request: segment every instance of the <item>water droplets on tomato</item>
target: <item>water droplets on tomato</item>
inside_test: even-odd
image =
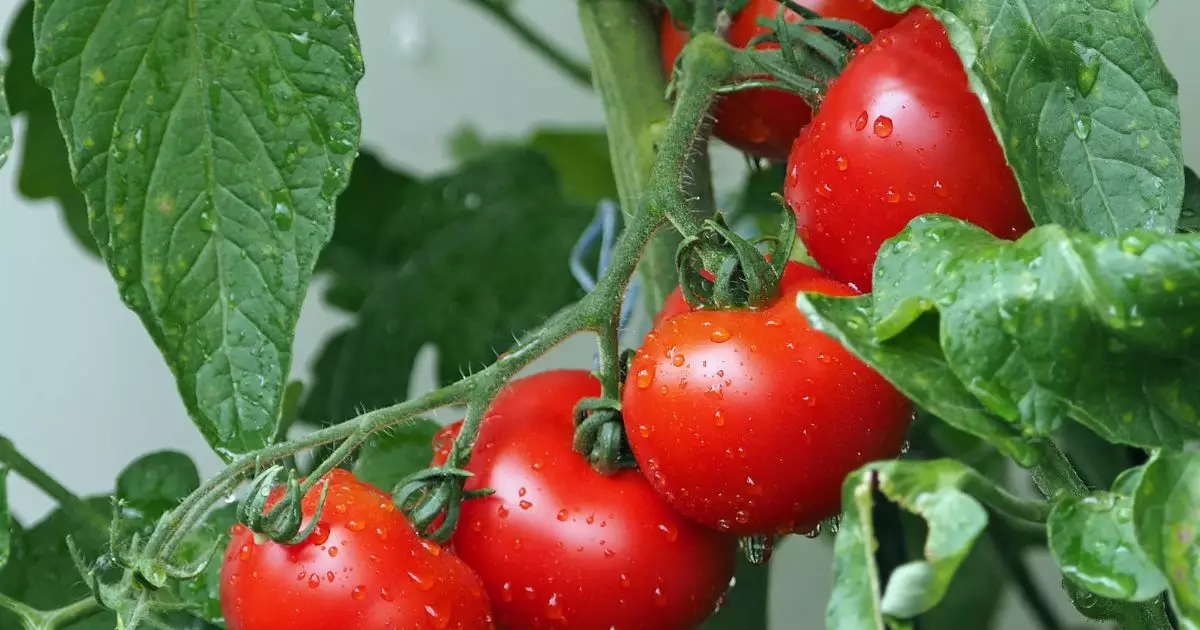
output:
[[[900,200],[900,195],[892,188],[888,188],[885,194],[885,199],[888,203],[893,204],[897,204]]]
[[[941,198],[946,198],[949,194],[947,190],[941,181],[942,180],[935,180],[934,185],[934,191],[937,196]]]
[[[854,129],[857,131],[861,131],[866,128],[869,119],[868,114],[864,109],[854,123]]]
[[[508,508],[504,505],[500,504],[497,509],[497,515],[501,518],[507,518],[509,512]]]
[[[245,544],[240,547],[238,555],[239,559],[244,561],[249,559],[253,553],[253,547],[249,544]]]
[[[332,571],[327,571],[325,576],[327,581],[331,583],[335,581],[336,576],[334,572]]]
[[[622,587],[628,588],[631,584],[631,580],[629,576],[623,573],[619,574],[619,580]]]
[[[716,343],[723,343],[727,341],[731,338],[731,334],[729,330],[718,326],[713,329],[710,334],[710,340]]]
[[[389,602],[393,601],[394,597],[390,590],[386,587],[381,587],[379,593],[380,598],[384,601]]]
[[[678,528],[672,524],[666,523],[658,524],[659,531],[662,532],[667,542],[674,543],[678,538]]]
[[[518,505],[522,510],[526,510],[530,509],[533,505],[530,501],[526,500],[521,500]]]
[[[652,384],[654,376],[653,372],[647,368],[641,368],[636,374],[636,386],[641,389],[646,389]]]
[[[567,521],[569,517],[569,512],[565,509],[560,509],[557,514],[556,517],[558,521],[563,522]]]
[[[524,497],[527,493],[527,489],[524,487],[520,487],[518,490],[518,496],[520,497]]]
[[[554,592],[547,601],[545,615],[548,620],[555,621],[564,621],[566,620],[564,611],[561,604],[558,600],[558,594]]]
[[[915,202],[917,199],[915,193],[910,191],[906,195],[906,199],[910,202]]]
[[[835,164],[838,171],[844,172],[848,170],[849,166],[849,159],[845,156],[838,156],[835,161]]]
[[[650,429],[645,425],[638,425],[638,431],[639,435],[644,438],[648,438],[650,434]]]
[[[331,546],[327,551],[328,555],[332,558],[336,558],[339,554],[339,548],[335,546]]]
[[[875,135],[881,138],[887,138],[891,136],[893,132],[893,123],[890,117],[884,116],[880,116],[875,120],[873,128]]]
[[[432,605],[424,605],[424,607],[429,625],[436,630],[444,630],[450,626],[450,615],[441,613]]]
[[[408,571],[407,574],[410,579],[417,587],[420,591],[429,591],[433,586],[433,581],[423,577],[412,571]]]
[[[308,576],[308,585],[310,589],[315,589],[319,587],[321,583],[321,576],[317,573],[314,572]]]
[[[307,571],[303,570],[300,570],[297,575],[296,580],[299,581],[304,581],[307,576]]]
[[[667,598],[662,586],[660,585],[655,588],[654,593],[654,601],[657,606],[662,607],[666,606],[667,602]]]
[[[510,582],[506,582],[502,584],[501,591],[501,597],[502,601],[507,602],[511,602],[513,598],[512,590],[512,586]]]
[[[376,528],[375,531],[376,536],[382,541],[386,541],[388,537],[388,531],[384,528]]]
[[[358,585],[352,589],[351,594],[352,599],[357,601],[361,601],[365,599],[367,590],[366,586],[362,585]]]
[[[360,532],[364,530],[366,526],[364,522],[353,519],[350,519],[346,525],[347,529],[353,532]]]
[[[419,543],[429,554],[435,557],[440,556],[442,549],[437,543],[426,539],[420,539]]]
[[[743,510],[737,510],[734,517],[736,521],[740,524],[745,524],[749,522],[749,517],[747,513]]]
[[[815,188],[815,192],[820,196],[826,199],[831,199],[833,191],[831,187],[828,183],[825,183],[820,185]]]
[[[326,543],[330,534],[330,528],[328,524],[324,522],[318,522],[308,540],[309,543],[316,546],[322,545]]]
[[[722,410],[718,408],[714,412],[714,422],[716,426],[721,427],[725,425],[725,418]]]

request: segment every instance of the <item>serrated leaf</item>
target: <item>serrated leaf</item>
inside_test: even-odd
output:
[[[269,4],[221,0],[196,5],[162,0],[48,0],[37,3],[34,18],[36,78],[51,90],[76,180],[88,203],[91,230],[127,304],[139,314],[175,374],[186,406],[210,444],[226,457],[260,447],[273,437],[290,363],[296,318],[317,256],[333,229],[333,200],[345,185],[360,136],[355,86],[363,71],[349,0],[330,0],[319,7],[295,0]]]
[[[56,199],[65,224],[75,237],[78,243],[91,253],[98,254],[97,245],[88,228],[86,205],[72,178],[65,143],[54,115],[53,102],[49,91],[37,83],[33,76],[34,47],[32,30],[34,3],[30,1],[22,5],[13,19],[6,40],[6,45],[9,52],[9,65],[4,76],[12,116],[24,114],[26,122],[23,144],[19,153],[17,181],[18,193],[30,199]]]
[[[1137,540],[1148,556],[1166,576],[1168,593],[1182,630],[1195,630],[1200,627],[1200,542],[1196,536],[1200,527],[1200,450],[1174,453],[1159,453],[1145,465],[1133,499],[1133,519]]]
[[[191,459],[185,454],[175,451],[160,451],[142,456],[126,467],[119,475],[117,481],[116,496],[152,522],[160,515],[172,509],[200,485],[199,473]]]
[[[770,565],[754,565],[739,556],[733,583],[721,604],[720,609],[701,626],[702,630],[767,630],[769,619],[768,597],[769,591]]]
[[[881,6],[899,12],[917,4],[934,8],[943,21],[996,128],[1035,223],[1054,223],[1112,237],[1139,228],[1164,232],[1174,231],[1183,193],[1182,146],[1177,84],[1159,53],[1145,18],[1150,4],[1140,1],[1135,12],[1127,0],[884,0],[876,0]]]
[[[834,589],[826,612],[826,625],[831,630],[883,629],[890,619],[906,620],[930,609],[941,601],[956,571],[987,524],[987,513],[979,502],[961,489],[973,471],[954,460],[890,461],[869,464],[848,477],[843,487],[843,515],[835,546]],[[876,488],[889,500],[926,521],[928,530],[922,558],[902,565],[893,572],[883,589],[875,557],[875,533],[871,518]]]
[[[353,470],[358,479],[386,490],[392,489],[407,476],[429,466],[432,458],[432,439],[441,426],[431,420],[417,419],[390,430],[373,434],[363,445]]]
[[[567,260],[573,243],[593,216],[594,208],[565,202],[553,171],[543,156],[527,149],[492,154],[482,162],[469,163],[451,175],[428,182],[404,205],[406,218],[416,223],[429,214],[456,217],[435,234],[408,233],[409,242],[419,239],[424,244],[391,270],[362,306],[356,326],[334,342],[339,346],[336,360],[322,353],[318,380],[331,379],[331,384],[317,383],[305,406],[304,418],[337,422],[353,416],[357,410],[391,404],[405,397],[415,354],[428,342],[439,349],[437,381],[449,381],[492,360],[518,336],[583,293],[568,271]]]
[[[1050,225],[1037,228],[1015,242],[997,239],[976,226],[948,217],[934,215],[915,218],[901,234],[885,243],[875,267],[874,312],[869,320],[879,338],[889,340],[926,321],[936,312],[939,324],[938,339],[948,365],[966,389],[988,409],[1030,436],[1049,436],[1065,418],[1072,418],[1111,442],[1136,446],[1177,448],[1200,434],[1200,390],[1191,385],[1200,377],[1200,363],[1189,353],[1200,344],[1200,264],[1200,237],[1137,232],[1118,239],[1107,239]]]
[[[1084,497],[1067,496],[1059,499],[1053,507],[1047,525],[1050,549],[1065,576],[1092,592],[1106,598],[1127,601],[1146,601],[1159,595],[1166,587],[1165,578],[1137,543],[1133,526],[1133,501],[1129,496],[1105,492],[1096,492]]]
[[[223,624],[223,615],[220,605],[220,573],[222,561],[222,552],[228,544],[230,528],[236,523],[236,505],[226,505],[208,515],[202,525],[191,532],[181,541],[173,559],[185,566],[194,566],[205,558],[215,545],[217,551],[203,572],[194,579],[176,582],[176,590],[180,597],[189,607],[189,612],[212,624]]]
[[[853,298],[834,298],[818,294],[800,294],[797,298],[797,305],[813,328],[831,336],[883,376],[915,403],[957,429],[982,439],[1023,465],[1032,465],[1039,457],[1038,449],[1014,427],[988,412],[970,393],[952,371],[938,343],[936,323],[929,320],[919,321],[902,334],[882,342],[874,332],[871,323],[873,312],[871,295]]]

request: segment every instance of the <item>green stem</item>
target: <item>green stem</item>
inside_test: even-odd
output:
[[[628,0],[578,0],[581,25],[594,67],[594,82],[603,102],[613,172],[617,184],[619,201],[627,222],[631,221],[644,201],[656,155],[656,141],[660,138],[671,111],[665,96],[666,88],[656,25],[647,3]],[[645,303],[651,313],[656,312],[678,281],[673,259],[680,236],[664,231],[649,246],[639,266]]]
[[[592,83],[591,72],[585,63],[575,59],[561,49],[519,17],[511,9],[511,3],[504,0],[469,0],[472,4],[491,15],[510,29],[525,43],[570,78],[586,87],[590,87]]]
[[[1090,490],[1080,477],[1063,452],[1051,442],[1044,449],[1042,461],[1030,470],[1032,478],[1039,489],[1050,500],[1063,496],[1082,497]],[[1169,630],[1171,627],[1166,615],[1162,599],[1141,603],[1111,601],[1114,613],[1113,617],[1124,630]]]
[[[20,619],[23,627],[41,630],[52,630],[66,627],[88,618],[104,610],[92,595],[57,609],[46,611],[37,610],[0,592],[0,608],[10,611]]]
[[[80,521],[95,527],[102,532],[108,532],[109,524],[105,517],[90,507],[86,503],[17,450],[14,444],[6,438],[0,437],[0,461],[59,503],[64,510]]]
[[[1049,515],[1050,505],[1045,501],[1024,499],[1013,495],[1000,488],[988,478],[972,470],[967,476],[963,485],[963,490],[995,510],[1009,517],[1018,519],[1032,523],[1045,523]]]

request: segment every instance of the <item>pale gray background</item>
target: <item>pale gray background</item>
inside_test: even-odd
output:
[[[104,267],[73,244],[51,203],[31,203],[15,195],[17,163],[0,171],[0,304],[0,432],[78,493],[107,493],[117,472],[130,460],[149,450],[170,447],[190,452],[207,475],[219,464],[188,420],[168,370],[135,316],[124,308]],[[432,172],[450,164],[445,142],[448,132],[471,123],[486,134],[520,134],[540,124],[598,124],[603,116],[595,96],[556,74],[499,27],[459,0],[359,0],[357,10],[368,71],[360,89],[366,146],[415,172]],[[830,551],[827,543],[796,539],[777,554],[771,616],[776,629],[819,629],[829,588]],[[1200,120],[1186,115],[1200,97],[1200,71],[1188,55],[1190,33],[1200,15],[1200,4],[1192,0],[1163,0],[1152,20],[1162,48],[1181,84],[1186,155],[1200,156]],[[323,338],[347,320],[319,302],[319,289],[311,291],[297,332],[295,371],[303,376]],[[573,52],[585,54],[572,2],[565,0],[521,0],[518,7]],[[18,516],[26,522],[40,517],[52,504],[21,480],[13,480],[10,491]],[[549,362],[558,365],[590,366],[590,347],[584,340],[557,350]],[[1023,607],[1010,594],[1004,627],[1014,630],[1034,627]],[[0,32],[6,32],[19,0],[0,0]],[[1039,576],[1053,589],[1057,576],[1046,570]],[[16,121],[20,147],[24,121]]]

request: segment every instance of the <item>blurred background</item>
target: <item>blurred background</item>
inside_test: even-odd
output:
[[[132,459],[153,449],[172,448],[190,453],[205,476],[219,469],[219,462],[188,419],[169,371],[135,315],[122,305],[107,270],[71,238],[53,202],[30,202],[16,194],[17,162],[0,170],[0,209],[5,227],[0,232],[0,328],[0,431],[78,494],[109,493],[117,473]],[[359,89],[364,127],[363,146],[394,165],[417,174],[435,173],[454,164],[447,141],[456,130],[469,126],[485,136],[520,136],[540,126],[595,128],[603,122],[599,98],[564,78],[488,17],[460,0],[358,0],[356,11],[368,71]],[[782,547],[772,564],[771,618],[773,628],[820,628],[830,587],[831,549],[829,542],[796,538]],[[1179,81],[1186,157],[1200,156],[1200,117],[1188,115],[1200,98],[1200,69],[1188,57],[1193,18],[1200,18],[1200,4],[1191,0],[1164,0],[1151,16],[1160,47]],[[304,379],[324,338],[347,324],[348,318],[322,304],[319,277],[298,324],[293,376]],[[582,59],[586,54],[572,2],[561,0],[517,0],[517,11]],[[18,478],[10,482],[10,500],[20,521],[35,522],[51,508],[52,502]],[[536,367],[590,367],[592,347],[587,339],[577,339],[556,350]],[[1032,617],[1011,592],[1005,598],[1002,628],[1016,630],[1033,627]],[[718,148],[716,171],[735,182],[743,166],[739,154]],[[422,351],[411,391],[418,393],[431,385],[434,353]],[[1050,592],[1057,592],[1058,575],[1046,558],[1040,558],[1038,578]],[[0,0],[0,32],[6,32],[22,1]],[[1081,621],[1062,596],[1055,603],[1064,617]],[[15,119],[18,148],[23,144],[25,117]]]

